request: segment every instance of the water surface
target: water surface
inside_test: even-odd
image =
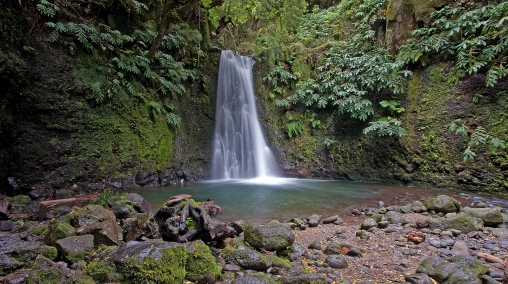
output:
[[[184,193],[192,195],[195,201],[204,201],[210,198],[216,202],[224,210],[216,217],[220,220],[229,221],[242,219],[248,221],[267,221],[273,219],[287,221],[295,217],[307,217],[312,214],[320,214],[324,216],[343,215],[349,212],[351,208],[363,208],[369,206],[377,206],[377,201],[382,201],[387,205],[404,205],[408,202],[446,193],[440,190],[412,187],[407,187],[373,183],[350,182],[344,181],[282,178],[265,178],[263,179],[241,180],[207,181],[178,186],[174,186],[141,190],[137,192],[150,202],[154,208],[160,208],[165,201],[171,196]],[[449,195],[459,198],[458,194],[445,192]]]

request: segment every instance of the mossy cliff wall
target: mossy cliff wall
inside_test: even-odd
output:
[[[475,148],[476,156],[474,161],[463,161],[463,152],[470,138],[448,132],[448,125],[458,118],[472,128],[482,126],[499,139],[508,140],[508,99],[506,92],[508,88],[508,79],[501,82],[493,88],[486,88],[484,75],[476,75],[455,84],[449,82],[455,80],[452,75],[447,74],[447,64],[437,64],[415,71],[409,82],[407,93],[403,102],[405,112],[399,117],[407,133],[400,138],[390,137],[378,137],[374,134],[363,135],[362,131],[369,123],[354,120],[346,116],[336,118],[335,123],[329,128],[318,126],[313,128],[303,115],[305,126],[303,133],[289,138],[285,128],[288,114],[275,106],[274,101],[269,98],[269,88],[262,79],[268,70],[262,63],[255,65],[255,72],[258,100],[261,106],[261,118],[266,127],[267,136],[278,157],[282,169],[285,175],[303,177],[318,177],[362,181],[370,181],[429,187],[435,187],[488,193],[503,196],[508,192],[508,158],[506,150],[486,145],[481,145]],[[318,117],[323,122],[327,119],[326,112],[319,112]],[[325,138],[336,140],[328,146],[325,145]],[[377,115],[382,115],[383,109],[376,109]],[[380,99],[372,98],[376,106]]]
[[[212,53],[201,63],[196,81],[186,83],[188,94],[178,98],[176,113],[183,119],[181,128],[170,126],[163,115],[153,116],[150,106],[139,99],[123,91],[102,103],[96,103],[91,93],[90,84],[104,79],[107,73],[105,63],[89,54],[71,55],[68,47],[48,42],[44,30],[29,34],[29,40],[23,37],[24,29],[28,28],[21,15],[28,12],[16,2],[12,5],[0,5],[0,32],[13,42],[2,42],[1,60],[7,60],[8,64],[0,69],[2,86],[7,82],[9,87],[1,90],[1,120],[0,175],[2,182],[0,192],[11,194],[31,191],[33,197],[61,196],[59,191],[76,192],[87,192],[100,190],[106,187],[121,188],[166,185],[178,182],[202,179],[207,176],[214,122],[215,92],[218,68],[218,53]],[[148,96],[156,90],[144,89]],[[10,186],[7,178],[12,176]]]

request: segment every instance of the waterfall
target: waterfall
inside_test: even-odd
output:
[[[275,157],[266,143],[259,121],[255,101],[252,70],[254,62],[251,58],[238,55],[231,50],[222,51],[220,62],[217,96],[215,133],[213,142],[212,179],[241,179],[277,176],[279,172]]]

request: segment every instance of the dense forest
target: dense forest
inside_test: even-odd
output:
[[[1,192],[10,195],[29,193],[32,198],[62,197],[105,189],[168,185],[181,180],[189,181],[205,179],[209,176],[215,110],[215,97],[220,50],[228,49],[253,57],[256,62],[254,76],[259,111],[268,140],[275,152],[284,175],[288,176],[370,181],[466,190],[503,196],[508,192],[508,84],[506,67],[508,55],[508,2],[497,1],[347,0],[340,1],[268,0],[137,1],[133,0],[19,0],[0,3],[0,164]]]

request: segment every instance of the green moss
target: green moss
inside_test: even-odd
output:
[[[43,246],[39,249],[39,253],[45,257],[53,261],[56,260],[56,259],[58,255],[58,249],[57,251],[56,247],[50,246]]]
[[[203,243],[195,243],[194,246],[195,250],[191,253],[188,253],[188,257],[185,266],[186,273],[185,278],[192,281],[198,281],[202,279],[214,279],[221,274],[221,268],[216,264],[215,259],[212,255],[210,249]]]
[[[29,204],[32,201],[30,197],[26,195],[18,195],[16,196],[7,198],[10,203],[13,203],[20,206],[25,206]]]
[[[162,257],[158,260],[152,257],[147,257],[141,262],[137,262],[136,260],[132,260],[118,268],[118,271],[126,277],[124,280],[125,283],[183,283],[185,276],[185,263],[187,256],[185,248],[181,246],[162,250]]]
[[[75,231],[73,227],[70,225],[66,223],[60,222],[60,221],[56,219],[52,219],[49,224],[49,231],[46,235],[45,238],[45,242],[50,245],[54,245],[55,244],[57,240],[65,238],[72,235]]]
[[[38,236],[47,235],[45,234],[49,233],[49,226],[46,224],[42,224],[37,226],[32,229],[32,234]]]
[[[283,259],[273,255],[267,255],[265,257],[268,262],[272,264],[270,265],[276,267],[286,268],[288,269],[292,267],[292,266],[289,260]]]
[[[115,270],[115,266],[110,263],[104,262],[95,259],[88,264],[84,272],[87,275],[91,277],[98,283],[102,283],[119,282],[120,276]]]

